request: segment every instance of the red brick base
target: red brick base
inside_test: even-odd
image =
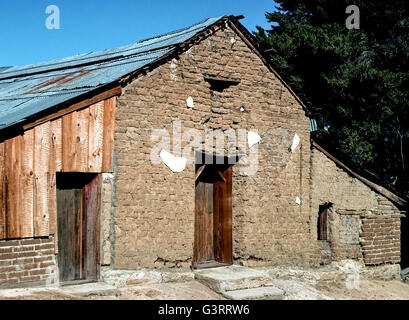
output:
[[[54,242],[54,237],[46,238],[35,238],[15,240],[0,240],[0,287],[10,287],[27,286],[37,284],[41,285],[54,283],[56,265],[55,265]]]

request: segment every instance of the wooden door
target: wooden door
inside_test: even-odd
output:
[[[205,169],[201,172],[196,181],[195,202],[195,237],[193,259],[193,266],[196,268],[217,266],[219,264],[231,264],[233,260],[232,249],[232,166],[228,167],[219,165],[206,165]]]
[[[328,213],[328,209],[324,208],[326,209],[320,209],[318,219],[318,240],[327,240],[327,227]]]
[[[60,281],[64,282],[82,279],[82,263],[81,259],[82,255],[82,239],[81,235],[82,221],[82,208],[81,204],[82,194],[82,189],[59,189],[57,192],[57,208],[58,236],[58,265]]]
[[[99,236],[100,232],[100,204],[101,198],[100,194],[101,180],[99,175],[79,174],[59,174],[57,177],[57,212],[58,234],[58,265],[60,282],[64,283],[81,280],[94,281],[99,280],[100,258],[100,252],[99,248],[100,244]]]

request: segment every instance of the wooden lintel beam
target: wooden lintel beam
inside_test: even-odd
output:
[[[24,131],[28,130],[34,127],[44,123],[61,117],[67,114],[84,108],[99,102],[105,100],[114,96],[120,95],[122,92],[122,86],[118,86],[114,88],[101,93],[75,104],[51,114],[44,117],[33,122],[27,124],[23,126]]]
[[[218,172],[218,173],[223,180],[225,183],[226,181],[226,180],[222,173],[219,171]]]
[[[206,166],[205,164],[201,166],[196,173],[195,181],[197,181],[197,180],[205,168]]]

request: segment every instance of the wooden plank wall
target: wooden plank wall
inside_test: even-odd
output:
[[[89,172],[94,173],[109,172],[111,167],[111,158],[113,146],[116,96],[81,110],[72,112],[57,119],[46,122],[26,131],[21,135],[0,143],[0,239],[26,238],[28,237],[56,235],[57,229],[56,176],[56,172]]]

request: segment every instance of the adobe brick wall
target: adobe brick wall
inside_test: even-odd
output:
[[[329,231],[328,239],[331,251],[331,259],[327,258],[328,253],[318,249],[321,263],[346,259],[354,259],[363,261],[367,265],[379,265],[387,263],[396,264],[400,262],[400,223],[401,213],[395,205],[383,196],[375,192],[357,179],[352,177],[321,152],[314,148],[311,153],[311,208],[313,231],[316,240],[316,230],[319,206],[328,203],[332,203],[329,213],[328,227]]]
[[[233,245],[235,264],[255,265],[288,263],[302,265],[317,264],[315,242],[311,241],[309,196],[310,190],[310,143],[309,120],[297,101],[279,80],[267,68],[253,51],[230,28],[226,27],[193,47],[187,52],[127,86],[117,103],[115,140],[115,193],[113,222],[112,257],[115,268],[163,267],[190,266],[193,252],[195,196],[195,165],[190,163],[182,173],[173,173],[163,164],[155,165],[150,162],[151,149],[158,142],[149,140],[153,129],[167,129],[172,136],[172,121],[182,120],[182,132],[190,128],[200,129],[204,136],[205,129],[236,129],[257,130],[262,139],[258,146],[258,172],[253,176],[241,175],[238,164],[233,167]],[[210,94],[210,86],[203,78],[204,74],[241,80],[239,85],[230,87],[221,93]],[[293,154],[289,149],[296,132],[301,139],[300,144]],[[192,96],[195,105],[194,109],[188,109],[185,100]],[[301,205],[296,203],[296,197],[301,198]],[[193,145],[200,148],[202,140]]]
[[[364,261],[366,265],[379,265],[387,263],[399,263],[401,254],[400,231],[400,214],[392,214],[386,215],[378,214],[366,215],[362,220],[362,232],[360,236],[361,245],[362,245]]]
[[[113,196],[115,195],[114,188],[114,175],[109,173],[105,173],[101,175],[103,179],[102,185],[101,196],[102,201],[101,212],[101,230],[102,228],[101,237],[101,265],[105,266],[111,264],[112,251],[111,250],[111,245],[114,240],[112,225],[111,221],[113,213]]]
[[[54,237],[47,238],[34,238],[15,240],[4,240],[0,241],[0,288],[16,287],[20,286],[48,284],[54,283],[55,271]]]

